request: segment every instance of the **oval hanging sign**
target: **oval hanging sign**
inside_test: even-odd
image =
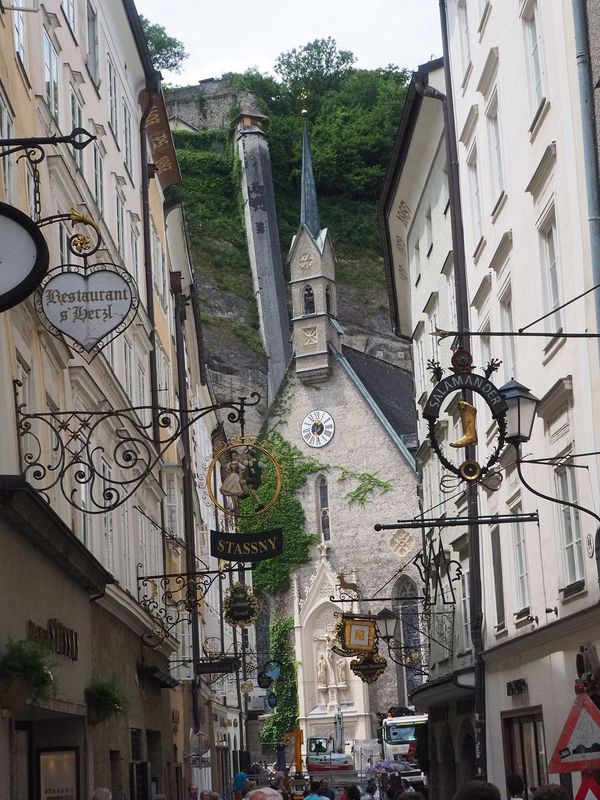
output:
[[[16,208],[4,203],[0,203],[0,311],[4,311],[20,303],[36,290],[47,271],[49,263],[49,255],[47,243],[34,220]]]
[[[246,583],[234,583],[228,588],[223,602],[224,618],[229,624],[244,627],[250,625],[256,621],[259,609],[259,604],[258,600]]]
[[[135,317],[139,303],[137,288],[131,275],[123,269],[112,263],[99,263],[90,266],[64,265],[50,271],[41,283],[36,300],[36,308],[43,324],[54,336],[66,336],[78,352],[90,360],[107,344],[129,326]]]

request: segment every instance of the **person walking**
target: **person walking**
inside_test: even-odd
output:
[[[112,794],[110,790],[106,788],[99,787],[94,790],[91,800],[112,800]]]

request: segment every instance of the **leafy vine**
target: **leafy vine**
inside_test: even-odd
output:
[[[385,494],[391,491],[393,487],[392,482],[380,479],[376,474],[365,472],[361,473],[357,473],[341,467],[341,473],[338,479],[339,482],[344,482],[352,479],[357,481],[358,485],[353,489],[346,493],[345,497],[351,507],[355,504],[363,508],[372,498],[373,493],[378,490],[380,495]]]
[[[298,692],[296,667],[293,657],[293,651],[290,636],[294,624],[292,617],[282,618],[275,615],[269,631],[270,658],[280,666],[280,676],[273,682],[272,689],[278,700],[274,713],[269,716],[260,732],[260,739],[263,744],[274,746],[283,739],[284,734],[296,728],[298,715]]]

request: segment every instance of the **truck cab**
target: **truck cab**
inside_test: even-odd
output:
[[[307,747],[306,762],[309,773],[315,772],[344,771],[350,771],[354,770],[354,760],[352,755],[344,753],[335,752],[333,737],[319,736],[307,738]]]
[[[393,760],[406,762],[410,768],[409,773],[402,769],[402,777],[406,777],[410,781],[422,778],[421,768],[416,758],[417,740],[417,728],[427,725],[427,714],[386,718],[382,719],[381,734],[382,757],[386,760]],[[425,728],[422,733],[427,733]]]

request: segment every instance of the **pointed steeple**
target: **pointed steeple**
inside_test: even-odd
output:
[[[317,239],[321,230],[317,199],[316,189],[308,131],[307,112],[302,112],[304,118],[303,133],[302,172],[301,199],[301,225],[305,226],[311,235],[313,239]]]

